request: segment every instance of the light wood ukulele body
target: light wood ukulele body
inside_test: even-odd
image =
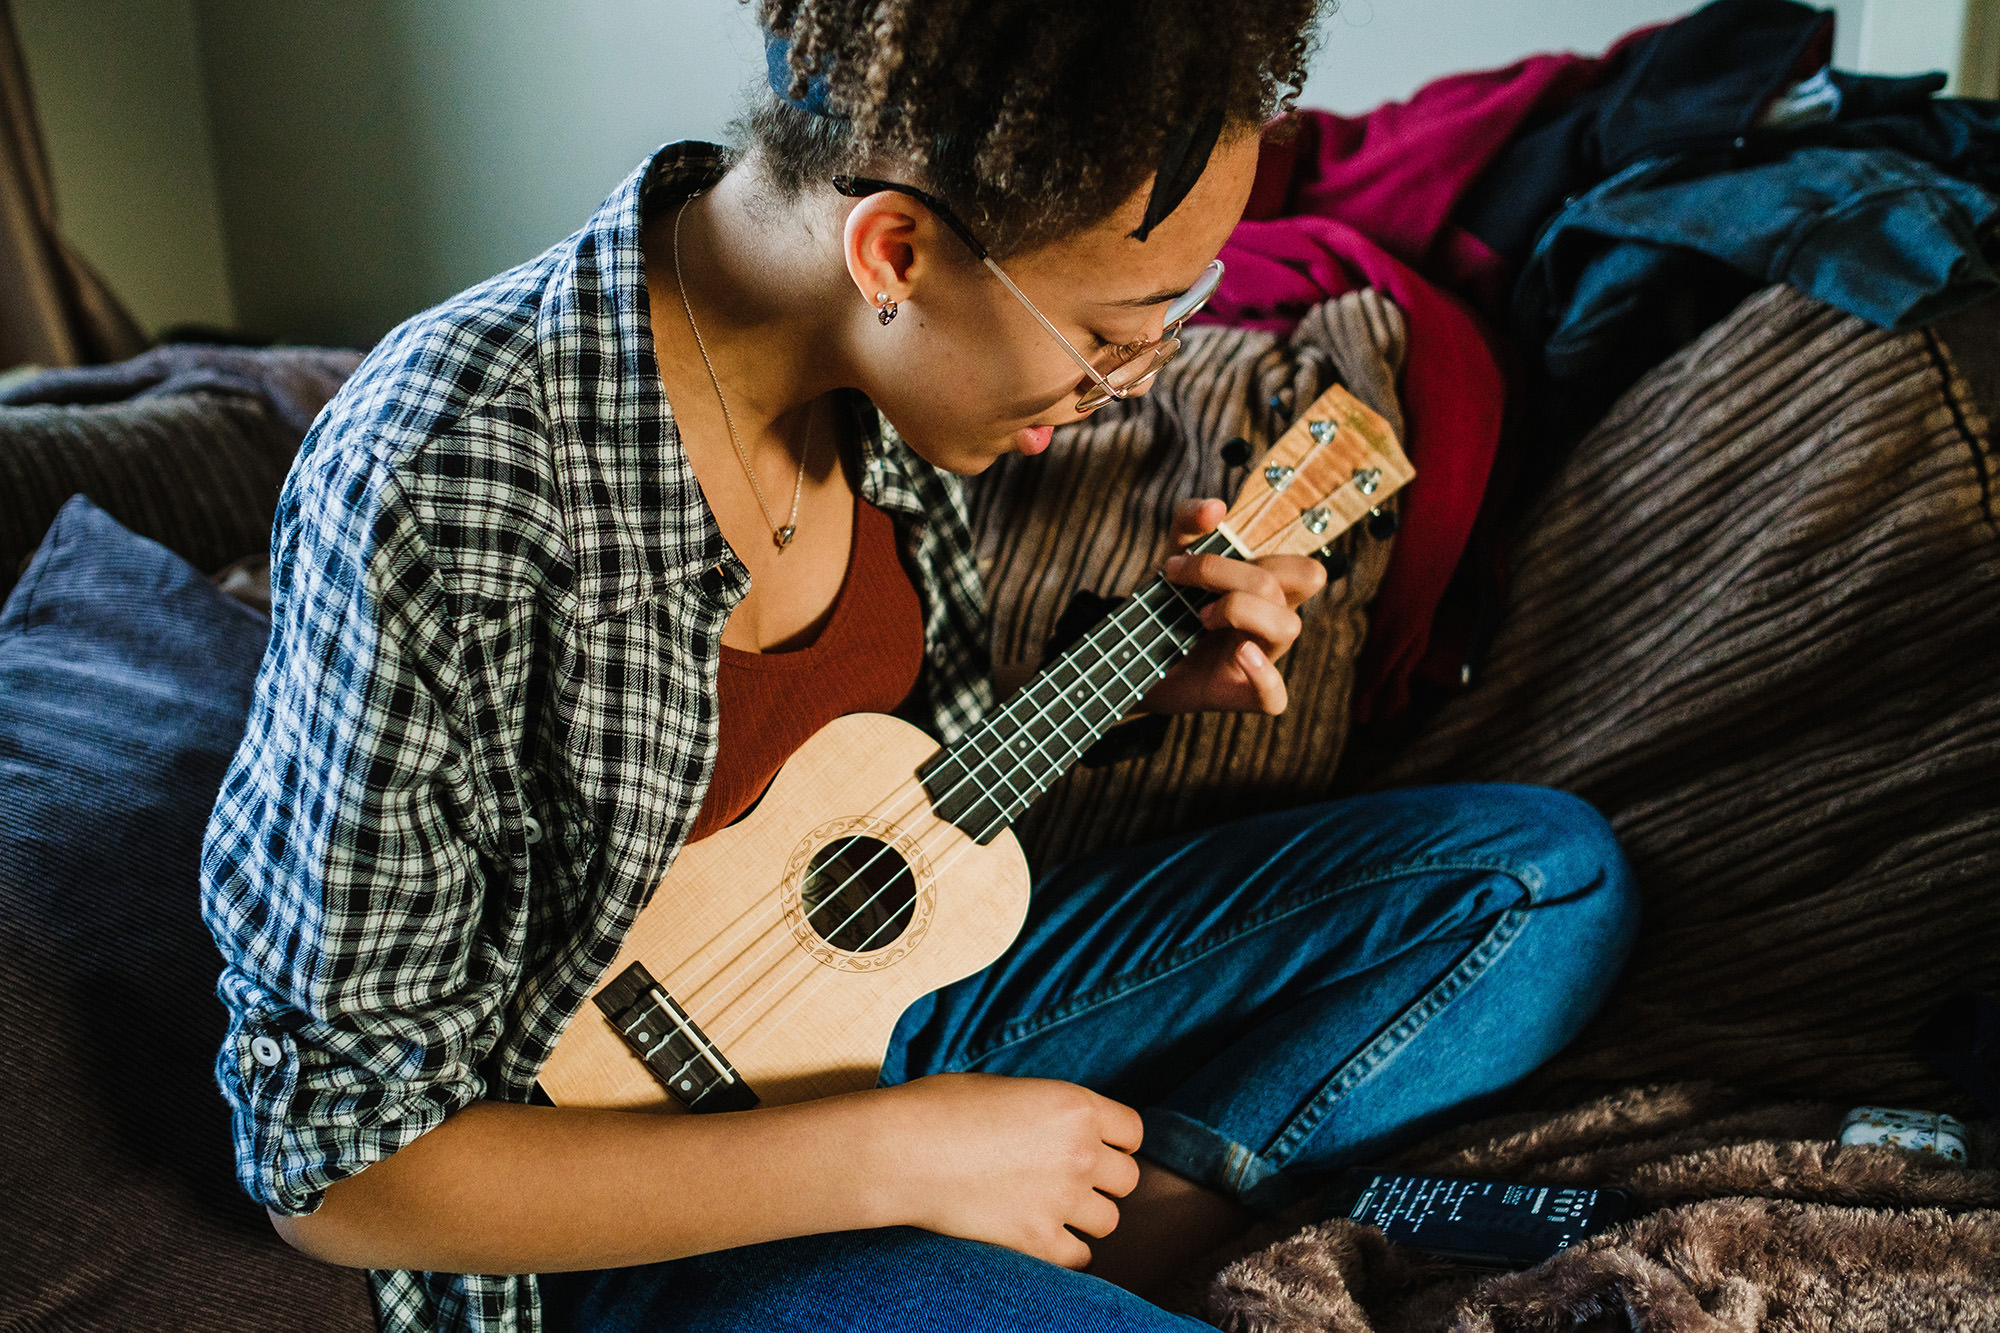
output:
[[[944,750],[918,728],[884,715],[852,714],[824,727],[788,760],[749,816],[682,851],[635,923],[595,1000],[574,1017],[539,1076],[544,1090],[560,1105],[671,1111],[787,1104],[873,1086],[896,1021],[913,1000],[991,964],[1016,937],[1028,909],[1029,866],[1006,825],[1200,637],[1191,592],[1157,579],[965,737]],[[1414,476],[1385,421],[1337,387],[1313,404],[1259,463],[1218,533],[1196,547],[1246,557],[1317,551]]]

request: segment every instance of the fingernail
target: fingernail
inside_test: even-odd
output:
[[[1167,558],[1165,565],[1166,572],[1177,575],[1186,565],[1188,557],[1181,555],[1174,555]]]
[[[1259,668],[1265,664],[1265,659],[1260,649],[1254,643],[1246,642],[1239,646],[1238,652],[1239,660],[1245,668],[1254,669]]]

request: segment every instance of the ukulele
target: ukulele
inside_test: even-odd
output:
[[[896,1022],[912,1001],[991,964],[1017,936],[1029,906],[1030,870],[1009,825],[1203,636],[1198,610],[1212,595],[1156,577],[1040,672],[1011,699],[944,749],[917,727],[887,715],[849,714],[820,729],[784,764],[748,815],[682,850],[631,929],[605,983],[564,1030],[538,1079],[557,1105],[660,1111],[717,1111],[793,1103],[874,1086]],[[1222,524],[1188,549],[1245,559],[1317,552],[1414,477],[1386,421],[1337,386],[1313,403],[1258,463]]]

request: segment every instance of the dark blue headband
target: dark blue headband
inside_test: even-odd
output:
[[[1142,223],[1129,235],[1143,242],[1152,230],[1179,206],[1204,171],[1224,123],[1221,111],[1211,111],[1166,141]],[[803,97],[794,98],[789,94],[793,73],[789,64],[789,39],[766,33],[767,80],[774,94],[788,105],[817,116],[844,120],[832,107],[830,87],[823,70],[810,74]]]
[[[792,77],[789,61],[789,39],[766,33],[767,78],[773,93],[786,104],[818,116],[845,120],[832,109],[829,84],[823,72],[816,72],[810,76],[804,96],[794,99],[789,93]]]

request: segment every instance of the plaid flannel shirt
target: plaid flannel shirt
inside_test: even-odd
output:
[[[476,1099],[525,1102],[555,1041],[605,971],[701,807],[717,742],[715,688],[721,629],[749,579],[716,528],[676,434],[654,361],[640,239],[643,216],[711,185],[728,165],[720,148],[688,143],[659,150],[569,240],[398,328],[377,347],[316,423],[284,488],[272,547],[273,630],[244,739],[225,780],[204,851],[203,912],[226,961],[219,988],[231,1020],[216,1072],[232,1109],[239,1178],[250,1195],[282,1215],[312,1212],[328,1186],[388,1156]],[[990,704],[983,600],[958,483],[920,460],[868,408],[861,492],[891,516],[923,606],[926,665],[909,712],[942,740],[956,738]],[[534,1278],[382,1271],[373,1278],[385,1330],[535,1330],[541,1321]]]

